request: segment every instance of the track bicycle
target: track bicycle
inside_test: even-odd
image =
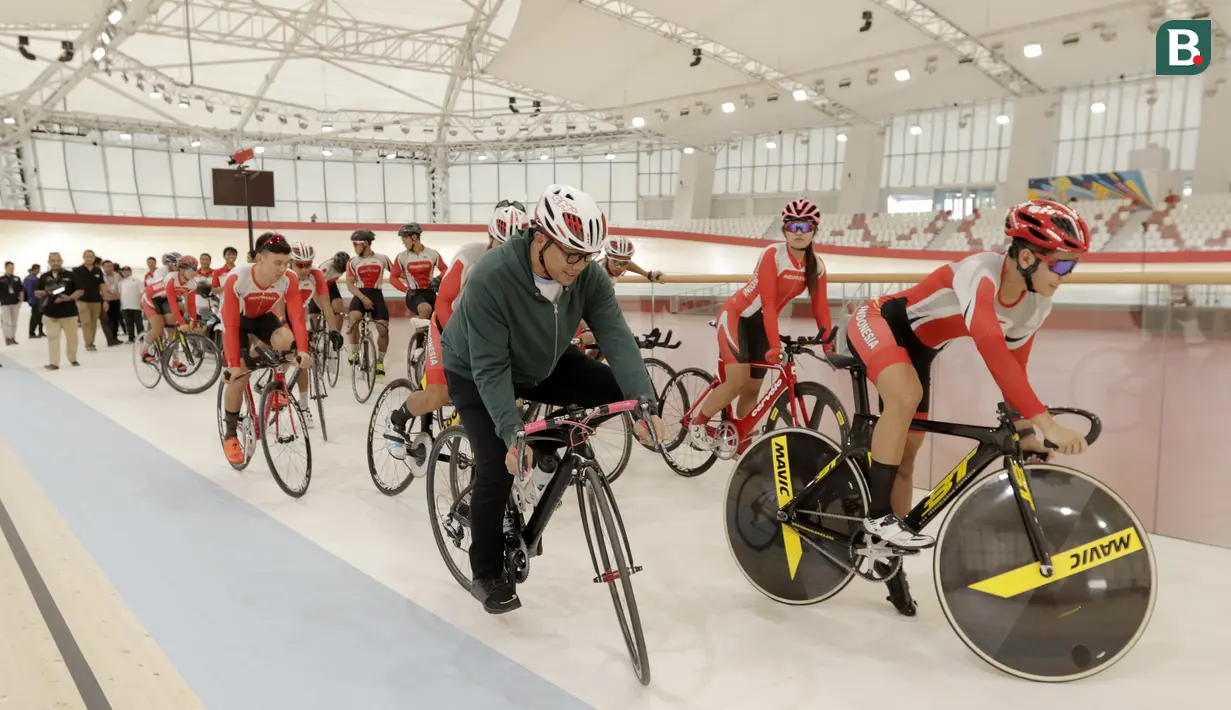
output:
[[[835,420],[843,441],[851,429],[847,412],[836,394],[818,382],[798,380],[795,361],[802,355],[822,360],[813,350],[814,345],[829,345],[836,331],[824,342],[819,336],[795,338],[781,334],[782,360],[780,364],[750,363],[754,367],[761,367],[778,373],[769,389],[762,394],[747,416],[741,419],[735,416],[736,399],[719,412],[713,448],[706,452],[692,445],[687,425],[704,400],[723,380],[725,368],[720,361],[717,379],[701,368],[686,368],[677,372],[664,390],[661,415],[665,422],[679,422],[679,431],[670,431],[662,449],[665,462],[680,476],[691,477],[705,473],[719,459],[730,460],[742,453],[758,433],[757,428],[765,418],[760,434],[779,428],[803,426],[819,431],[824,423]],[[700,458],[699,463],[692,463],[691,458]],[[716,328],[715,320],[709,323]]]
[[[331,356],[333,366],[337,367],[339,358],[337,350],[334,346],[332,333],[328,331],[323,314],[314,314],[309,317],[309,348],[313,363],[309,376],[309,399],[316,403],[317,417],[323,440],[328,442],[326,417],[323,402],[329,395],[325,385],[326,371],[330,366]]]
[[[164,328],[164,333],[152,344],[147,345],[142,338],[135,340],[133,346],[133,364],[139,383],[151,390],[162,380],[181,394],[198,394],[212,387],[222,373],[222,355],[213,339],[207,335],[181,326],[174,328]]]
[[[429,325],[425,323],[416,327],[411,335],[407,350],[407,379],[415,389],[421,389],[426,366],[426,349],[428,337]]]
[[[358,331],[358,340],[350,355],[352,389],[358,403],[366,403],[373,391],[375,383],[377,359],[377,347],[374,332],[375,328],[371,310],[364,310],[361,318],[354,326]]]
[[[951,627],[972,652],[994,667],[1022,679],[1057,682],[1088,677],[1115,664],[1137,643],[1150,619],[1156,598],[1157,570],[1145,528],[1129,506],[1105,484],[1075,469],[1027,457],[1022,450],[1014,412],[1002,402],[994,428],[917,419],[911,425],[915,430],[970,439],[978,443],[905,517],[905,527],[920,532],[951,506],[938,534],[932,566],[939,603]],[[764,434],[746,450],[734,468],[725,495],[725,527],[730,550],[743,575],[758,591],[782,603],[802,605],[823,601],[837,594],[855,577],[883,583],[899,571],[903,552],[865,534],[861,522],[869,507],[865,477],[873,427],[878,418],[870,412],[865,368],[851,355],[829,355],[828,364],[851,372],[856,414],[845,447],[811,429],[789,428]],[[1056,407],[1049,412],[1089,419],[1088,442],[1094,443],[1102,429],[1098,417],[1082,410]],[[983,476],[999,460],[1004,467]]]
[[[514,483],[505,515],[505,571],[511,584],[523,584],[528,577],[530,558],[543,554],[542,539],[547,525],[569,486],[576,486],[583,525],[595,574],[592,583],[607,584],[636,677],[644,686],[650,683],[650,667],[639,614],[630,577],[643,569],[634,562],[623,521],[610,487],[596,463],[587,438],[602,420],[637,410],[648,426],[653,410],[649,404],[630,400],[597,407],[566,407],[561,415],[528,423],[518,438],[517,460],[522,461],[527,444],[534,452],[535,466],[553,475],[540,494],[531,474],[519,475]],[[445,429],[432,445],[427,481],[427,500],[434,538],[451,574],[462,587],[470,591],[469,558],[469,516],[474,460],[462,425]]]
[[[293,363],[293,353],[277,354],[262,343],[257,342],[252,349],[255,353],[245,349],[243,356],[250,373],[245,384],[243,402],[236,431],[245,455],[242,463],[230,465],[237,471],[245,469],[255,454],[258,439],[264,451],[264,455],[275,481],[285,494],[298,499],[306,493],[311,481],[312,451],[307,427],[296,398],[297,388],[288,386],[288,383],[295,383],[300,369]],[[217,417],[221,444],[226,444],[224,399],[229,377],[223,377],[217,390]],[[293,459],[302,459],[302,473],[296,475],[292,468]],[[275,445],[286,445],[287,451],[280,451],[277,455],[271,449]],[[260,395],[259,404],[253,395],[255,379],[255,390]],[[302,442],[302,451],[295,451],[296,442]],[[283,366],[290,365],[288,372],[283,372]],[[285,471],[278,467],[281,460]]]
[[[378,396],[372,411],[367,432],[367,458],[369,473],[375,485],[382,493],[392,496],[402,493],[414,478],[426,470],[428,458],[435,439],[443,429],[461,423],[452,403],[447,403],[438,410],[416,418],[407,424],[407,431],[398,431],[390,420],[390,414],[404,404],[411,393],[427,388],[423,378],[416,386],[409,378],[397,378],[388,384]],[[400,449],[400,456],[393,453]]]
[[[340,372],[341,350],[337,345],[324,319],[324,315],[319,313],[309,315],[311,326],[310,339],[320,339],[319,343],[315,342],[311,343],[314,361],[322,363],[322,369],[324,377],[330,388],[335,387],[338,381]],[[316,360],[318,351],[321,359]]]

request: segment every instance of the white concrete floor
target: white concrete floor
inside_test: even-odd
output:
[[[519,590],[524,608],[502,617],[489,617],[451,578],[433,544],[421,480],[397,498],[377,492],[366,471],[365,433],[372,402],[360,406],[350,394],[347,368],[327,404],[331,442],[313,441],[313,482],[306,496],[296,501],[280,493],[259,456],[245,472],[237,473],[226,464],[217,439],[213,391],[189,398],[163,386],[147,391],[134,378],[128,346],[79,353],[82,366],[47,373],[45,340],[3,349],[4,353],[218,484],[384,584],[590,704],[602,708],[743,708],[795,703],[849,708],[874,700],[908,701],[912,707],[983,707],[993,693],[1000,708],[1077,707],[1152,708],[1211,702],[1225,675],[1231,619],[1222,612],[1231,584],[1231,550],[1155,537],[1161,587],[1152,623],[1135,650],[1112,669],[1081,682],[1059,685],[1035,684],[1006,677],[971,654],[948,626],[936,601],[928,553],[907,562],[920,612],[915,619],[900,618],[884,599],[883,586],[856,582],[837,598],[808,608],[776,604],[749,586],[731,561],[724,535],[721,502],[730,464],[720,464],[698,479],[679,478],[657,457],[635,446],[629,469],[614,486],[637,560],[646,570],[633,578],[653,671],[653,685],[643,689],[631,672],[606,588],[590,583],[590,563],[571,496],[553,521],[545,542],[545,556],[533,560],[530,578]],[[388,380],[400,375],[408,327],[395,324]]]

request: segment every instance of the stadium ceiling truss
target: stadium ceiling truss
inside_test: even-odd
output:
[[[172,111],[161,110],[155,102],[123,90],[118,81],[162,88],[162,99],[169,105],[197,102],[211,112],[227,112],[236,117],[231,128],[196,128],[199,137],[231,142],[234,148],[259,138],[278,143],[334,144],[403,143],[441,146],[450,151],[474,145],[497,150],[527,144],[575,145],[577,140],[622,141],[631,136],[658,143],[662,136],[648,129],[625,129],[622,114],[593,110],[485,73],[486,67],[506,43],[489,29],[505,0],[466,0],[473,10],[468,22],[421,30],[382,25],[324,12],[325,0],[316,0],[307,12],[273,8],[251,0],[134,0],[102,62],[92,62],[88,56],[101,28],[101,19],[88,25],[0,25],[0,38],[19,34],[79,32],[80,64],[68,65],[52,61],[28,88],[0,100],[18,120],[15,126],[0,126],[0,149],[19,144],[74,87],[88,79],[112,89],[181,128],[190,126]],[[196,85],[185,79],[190,64],[151,65],[119,51],[123,40],[135,33],[143,34],[269,52],[274,63],[255,95]],[[420,113],[333,110],[269,99],[265,95],[283,65],[290,59],[316,59],[437,109]],[[363,64],[447,75],[451,78],[443,102],[436,103],[361,73]],[[474,94],[521,98],[525,107],[520,113],[492,109],[472,114],[456,110],[469,80]],[[261,131],[260,123],[270,119],[300,130]],[[473,80],[502,91],[501,95],[474,88]],[[139,120],[115,119],[139,131]],[[83,125],[97,125],[98,118],[81,116]],[[371,139],[358,138],[363,131],[375,134]],[[330,133],[316,133],[328,123]]]

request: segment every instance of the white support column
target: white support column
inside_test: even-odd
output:
[[[705,151],[695,151],[694,153],[683,155],[680,164],[677,190],[673,207],[672,219],[676,221],[695,219],[708,219],[711,215],[711,206],[713,195],[713,183],[715,175],[716,155]]]
[[[448,149],[444,146],[439,146],[433,149],[427,169],[427,179],[429,190],[429,206],[431,222],[436,224],[449,222],[451,213],[448,190],[449,176],[449,168]]]
[[[996,193],[996,207],[1001,210],[1028,199],[1028,183],[1031,178],[1050,177],[1054,172],[1056,143],[1059,133],[1059,120],[1055,97],[1043,95],[1016,99],[1013,117],[1012,136],[1008,159],[1007,180],[998,185]]]
[[[1231,76],[1231,71],[1225,63],[1212,66],[1202,75],[1206,89],[1202,102],[1201,119],[1193,177],[1193,193],[1216,193],[1225,194],[1231,191],[1231,136],[1222,123],[1231,112],[1231,86],[1224,80]]]
[[[848,128],[842,179],[838,199],[838,212],[843,214],[858,213],[873,213],[883,211],[880,186],[885,149],[885,136],[883,127],[875,125],[859,125]]]

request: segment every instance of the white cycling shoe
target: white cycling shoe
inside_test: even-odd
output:
[[[866,533],[880,539],[890,546],[905,550],[917,550],[930,548],[936,544],[933,537],[916,533],[905,527],[901,520],[894,515],[887,515],[877,519],[867,518],[863,520],[863,528]]]

